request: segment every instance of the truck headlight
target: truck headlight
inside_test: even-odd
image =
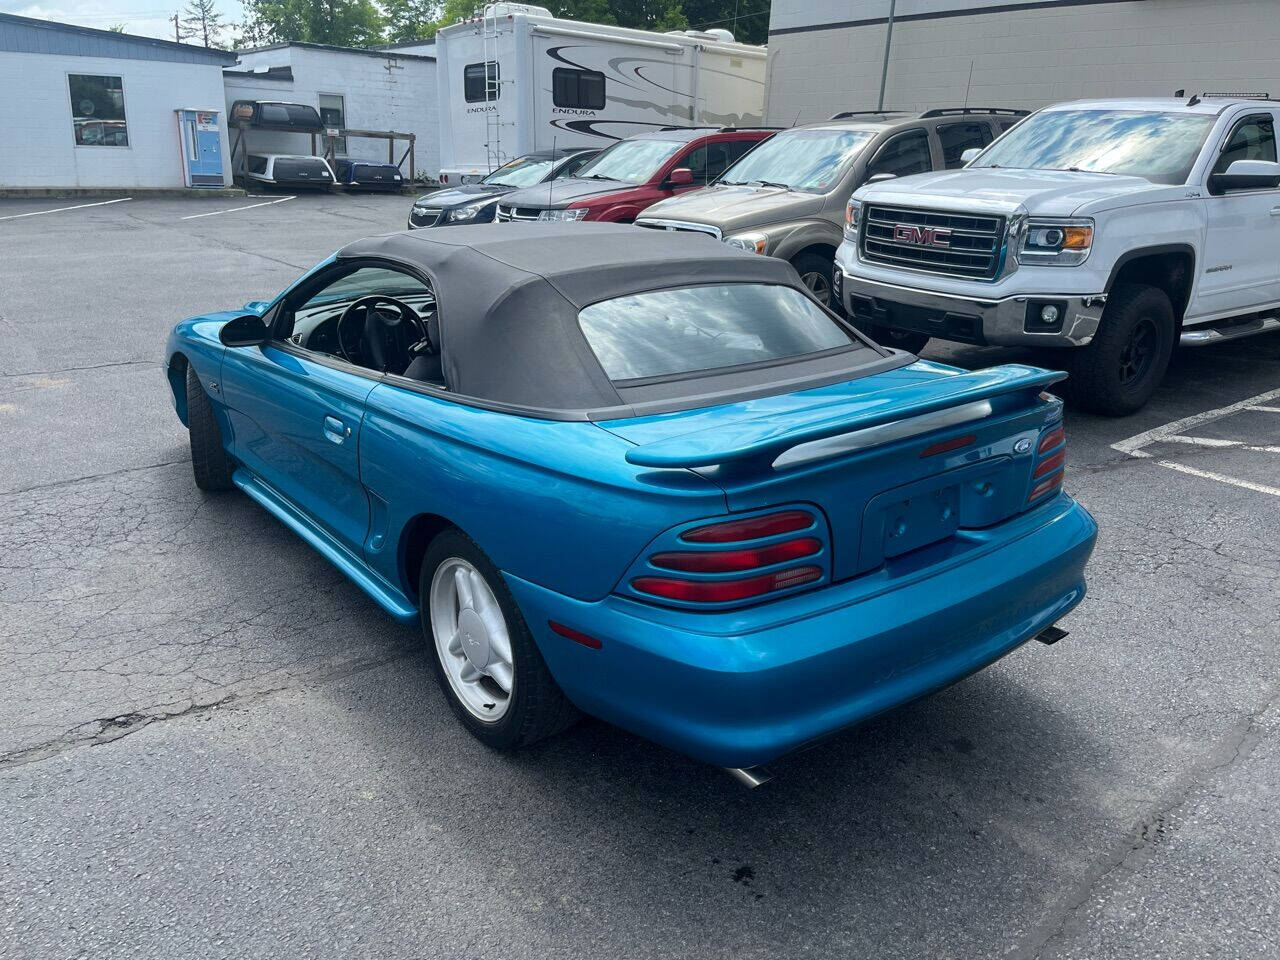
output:
[[[844,234],[845,238],[851,240],[856,240],[861,221],[862,209],[862,202],[851,198],[846,206]]]
[[[768,242],[766,234],[754,232],[749,232],[731,235],[723,241],[730,246],[757,254],[764,254]]]
[[[1084,263],[1091,251],[1094,233],[1094,222],[1090,219],[1032,218],[1027,222],[1020,249],[1017,255],[1018,263],[1025,265],[1074,266]]]
[[[496,205],[496,200],[487,199],[471,203],[464,206],[449,210],[446,217],[448,222],[453,223],[474,220],[491,204]]]
[[[588,213],[588,208],[567,208],[563,209],[547,209],[542,211],[539,215],[538,219],[542,221],[575,221],[583,219]]]

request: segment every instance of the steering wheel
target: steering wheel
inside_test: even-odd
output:
[[[398,345],[402,345],[410,358],[430,346],[425,324],[416,312],[407,303],[386,295],[371,295],[354,300],[343,312],[337,321],[336,328],[339,352],[348,362],[359,363],[348,354],[345,338],[342,334],[343,327],[353,315],[363,310],[365,314],[362,339],[367,346],[373,366],[383,372],[389,369],[389,359],[386,355],[382,333],[384,329],[391,331]],[[396,313],[380,308],[385,306],[393,307]]]

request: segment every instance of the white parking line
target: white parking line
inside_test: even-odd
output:
[[[1267,406],[1261,405],[1256,405],[1248,408],[1251,410],[1263,412],[1280,413],[1280,407]]]
[[[69,206],[0,217],[0,221],[68,211],[113,204],[125,202],[133,198],[127,197],[103,201]]]
[[[1202,470],[1171,461],[1159,460],[1158,464],[1169,469],[1196,477],[1218,481],[1241,488],[1252,491],[1280,497],[1280,488],[1273,487],[1223,475],[1214,472]]]
[[[1142,448],[1175,435],[1181,435],[1187,430],[1203,423],[1230,415],[1245,409],[1255,409],[1269,401],[1280,398],[1280,389],[1276,389],[1230,405],[1190,416],[1144,432],[1113,444],[1112,448],[1128,455],[1141,458],[1151,457]]]
[[[277,204],[290,200],[295,199],[297,195],[292,195],[265,202],[243,206],[187,216],[180,218],[182,220],[187,220],[252,209],[264,206]]]
[[[1160,442],[1171,442],[1215,448],[1235,448],[1253,452],[1280,453],[1280,446],[1262,445],[1250,445],[1242,441],[1214,438],[1198,437],[1179,435],[1171,435],[1165,438]]]

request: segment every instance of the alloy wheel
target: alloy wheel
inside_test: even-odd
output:
[[[1127,386],[1140,381],[1148,372],[1157,351],[1158,341],[1158,332],[1153,319],[1144,316],[1140,318],[1131,331],[1120,353],[1119,364],[1119,376],[1121,384]]]
[[[504,716],[510,705],[515,678],[511,636],[499,603],[484,577],[476,567],[462,558],[451,557],[440,564],[434,574],[430,590],[430,623],[438,655],[453,692],[471,715],[484,722],[496,722]]]
[[[802,275],[801,280],[823,306],[829,306],[831,302],[831,284],[829,278],[821,272],[813,271]]]

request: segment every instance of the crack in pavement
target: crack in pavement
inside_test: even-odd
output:
[[[1204,785],[1248,755],[1262,738],[1257,726],[1259,718],[1280,702],[1280,691],[1273,689],[1265,701],[1238,723],[1235,730],[1221,740],[1200,763],[1194,764],[1186,773],[1119,842],[1108,857],[1102,860],[1078,883],[1055,919],[1047,919],[1031,928],[1023,943],[1006,954],[1008,960],[1038,960],[1068,933],[1068,929],[1083,907],[1093,900],[1096,891],[1114,876],[1123,872],[1132,872],[1152,857],[1165,838],[1166,825],[1170,815],[1187,804]]]
[[[133,365],[160,366],[159,362],[155,360],[134,359],[79,366],[75,366],[52,370],[26,371],[15,372],[5,371],[0,371],[0,376],[7,378],[49,376],[71,372],[80,372]]]
[[[175,460],[167,461],[140,466],[120,468],[116,470],[57,481],[52,481],[0,492],[0,499],[16,496],[32,492],[73,485],[95,480],[131,473],[142,472],[190,462],[190,457],[184,457]]]
[[[411,651],[402,651],[391,655],[351,661],[323,674],[310,676],[276,686],[249,692],[227,692],[215,699],[176,701],[133,710],[123,714],[86,721],[47,741],[0,755],[0,772],[48,759],[79,748],[103,745],[120,740],[155,723],[211,712],[234,703],[252,703],[282,692],[320,685],[343,679],[399,661],[409,656]]]

